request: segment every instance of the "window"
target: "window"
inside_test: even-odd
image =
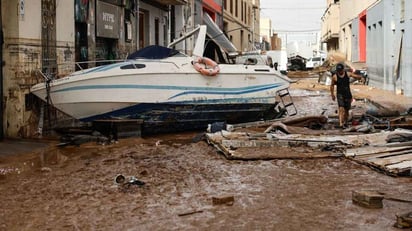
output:
[[[127,64],[129,65],[122,66],[119,68],[123,70],[132,69],[138,69],[147,67],[143,64]]]
[[[244,5],[242,0],[241,5],[241,20],[243,23],[244,19]]]
[[[238,1],[240,0],[235,0],[235,17],[238,17]]]

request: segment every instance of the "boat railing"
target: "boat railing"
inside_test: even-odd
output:
[[[126,60],[124,59],[117,59],[115,60],[112,59],[108,60],[98,60],[84,61],[76,62],[74,63],[77,69],[81,71],[92,67],[96,67],[97,66],[109,64],[123,62]],[[87,68],[82,67],[84,66],[82,65],[87,64]],[[90,67],[89,66],[89,64],[93,64]]]
[[[138,63],[139,65],[138,59],[119,59],[115,60],[111,59],[112,60],[98,60],[90,61],[70,62],[66,62],[62,64],[56,64],[61,67],[55,69],[60,73],[51,73],[50,70],[42,68],[37,69],[37,74],[38,72],[44,82],[47,82],[57,78],[57,79],[62,78],[69,75],[75,71],[79,71],[82,72],[88,69],[108,64],[121,63],[119,62],[128,63],[135,68],[133,69],[139,69]],[[151,60],[149,59],[145,59],[145,62],[168,63],[173,64],[176,68],[180,68],[180,66],[174,62],[169,60],[163,60],[155,59]],[[63,68],[60,66],[64,66]],[[66,71],[63,70],[66,69]]]

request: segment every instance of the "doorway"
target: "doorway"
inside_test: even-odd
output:
[[[88,67],[87,60],[88,62],[88,51],[87,30],[87,25],[86,23],[82,23],[76,22],[75,27],[75,34],[76,36],[75,41],[75,62],[79,65],[76,65],[76,71],[82,69],[87,69]]]

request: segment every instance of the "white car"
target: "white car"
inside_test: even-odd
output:
[[[312,69],[316,67],[321,66],[325,60],[324,58],[320,57],[312,57],[308,59],[306,63],[306,69]]]

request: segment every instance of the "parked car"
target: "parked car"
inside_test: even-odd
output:
[[[307,60],[306,65],[306,69],[308,69],[309,70],[322,65],[325,60],[325,58],[318,56],[320,57],[312,57]]]

